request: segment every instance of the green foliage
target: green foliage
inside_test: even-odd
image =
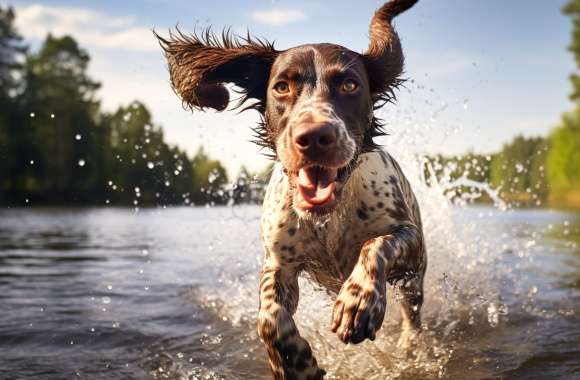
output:
[[[564,14],[569,16],[572,20],[573,25],[572,40],[569,49],[574,56],[577,67],[580,68],[580,0],[570,0],[568,4],[564,6],[562,10]],[[573,73],[570,78],[573,85],[573,91],[569,98],[576,101],[580,100],[580,77],[575,73]]]
[[[504,192],[515,194],[529,194],[534,198],[543,198],[546,194],[547,190],[547,186],[544,173],[545,169],[545,158],[548,145],[545,139],[540,137],[527,138],[521,135],[514,138],[509,144],[505,144],[500,153],[494,156],[491,163],[490,174],[490,182],[493,187],[499,188]]]
[[[15,16],[13,11],[10,7],[5,9],[0,6],[0,190],[12,186],[5,173],[17,174],[18,170],[15,160],[15,151],[11,139],[13,133],[14,125],[19,124],[21,117],[20,106],[15,96],[19,88],[17,78],[21,72],[22,66],[21,64],[24,59],[24,54],[28,48],[22,42],[22,37],[18,34],[13,25]],[[18,144],[19,140],[14,143]]]
[[[573,73],[570,78],[573,86],[573,90],[570,98],[576,101],[576,109],[569,113],[563,115],[561,125],[554,129],[549,136],[550,142],[550,150],[547,158],[548,176],[552,192],[551,197],[555,199],[564,198],[567,193],[578,192],[580,188],[580,77],[577,73]],[[580,0],[570,0],[562,12],[570,17],[573,25],[572,39],[569,49],[574,55],[577,68],[580,68]]]
[[[22,43],[22,38],[17,32],[14,26],[15,15],[13,9],[9,7],[4,10],[0,5],[0,98],[9,96],[10,91],[17,89],[18,85],[16,74],[21,67],[22,57],[28,48]]]
[[[194,170],[194,181],[196,190],[193,195],[195,201],[203,200],[212,202],[219,202],[224,200],[224,195],[223,186],[228,182],[226,171],[219,161],[209,159],[202,148],[200,148],[192,161],[192,167]]]
[[[132,197],[135,204],[168,203],[179,203],[188,201],[193,184],[192,180],[193,172],[189,159],[184,152],[165,143],[161,128],[153,125],[150,113],[142,103],[134,102],[126,107],[120,107],[114,114],[104,116],[103,122],[108,132],[109,139],[107,143],[108,152],[105,156],[108,176],[107,181],[110,200],[120,201]]]
[[[105,115],[96,99],[100,84],[88,76],[89,54],[70,36],[58,38],[48,36],[38,51],[28,54],[27,47],[14,27],[14,11],[0,7],[0,202],[21,203],[28,197],[35,203],[86,203],[101,204],[107,201],[113,204],[186,204],[222,203],[231,199],[235,202],[258,202],[261,198],[272,167],[254,175],[244,168],[229,189],[226,169],[220,162],[209,158],[201,147],[191,160],[184,151],[166,143],[160,126],[154,125],[151,115],[143,103],[135,102]],[[514,196],[519,200],[539,201],[580,188],[580,103],[575,110],[563,116],[561,125],[553,130],[548,138],[517,136],[498,153],[491,155],[468,154],[456,157],[433,156],[428,161],[436,177],[446,176],[450,180],[463,178],[499,187],[505,197]],[[580,0],[571,0],[562,10],[573,20],[572,42],[570,48],[580,68]],[[571,98],[580,102],[580,75],[570,77],[574,88]]]
[[[49,35],[38,52],[27,57],[24,67],[24,90],[19,100],[24,114],[16,134],[23,134],[20,140],[21,145],[16,147],[17,151],[28,153],[20,155],[20,165],[24,165],[27,169],[21,173],[24,188],[28,193],[41,198],[48,198],[64,202],[71,199],[86,200],[104,187],[104,174],[102,145],[106,139],[105,130],[97,124],[98,104],[93,100],[100,85],[89,78],[87,71],[89,60],[88,54],[70,37],[54,38]],[[35,163],[27,165],[30,160]]]
[[[58,39],[49,34],[37,52],[22,56],[26,49],[13,27],[14,13],[0,8],[0,79],[2,86],[0,93],[0,201],[18,205],[28,199],[34,203],[146,204],[182,204],[214,202],[225,202],[228,194],[223,191],[227,181],[226,171],[219,161],[211,160],[201,149],[192,161],[183,150],[165,143],[161,127],[153,124],[152,116],[143,103],[135,102],[110,114],[102,113],[96,97],[100,84],[88,76],[89,56],[70,35]]]
[[[549,152],[547,161],[549,181],[554,191],[559,192],[566,191],[576,187],[580,187],[580,108],[576,108],[574,111],[563,115],[561,125],[553,130],[550,137],[551,148]]]

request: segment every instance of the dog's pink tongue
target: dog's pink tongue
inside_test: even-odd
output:
[[[299,170],[298,177],[298,185],[299,191],[303,199],[310,204],[315,205],[321,205],[330,200],[335,190],[335,182],[337,174],[337,170],[315,167],[307,167]]]

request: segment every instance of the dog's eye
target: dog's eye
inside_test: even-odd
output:
[[[286,94],[290,92],[290,88],[288,83],[284,81],[279,81],[281,82],[276,83],[274,87],[274,89],[277,93],[282,95]]]
[[[359,86],[357,82],[351,79],[348,79],[344,81],[341,87],[342,91],[346,92],[347,93],[351,93],[357,90]]]

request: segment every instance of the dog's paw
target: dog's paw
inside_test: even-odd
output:
[[[346,343],[359,343],[367,339],[374,340],[376,336],[376,332],[380,329],[384,318],[386,306],[385,284],[374,281],[357,281],[355,276],[351,276],[343,285],[336,300],[333,311],[331,330],[337,334],[340,340]]]

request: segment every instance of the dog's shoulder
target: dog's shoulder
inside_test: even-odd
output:
[[[381,225],[395,224],[409,221],[420,225],[420,219],[418,203],[410,184],[397,161],[387,152],[381,150],[361,154],[358,165],[352,179],[355,188],[354,192],[358,195],[353,200],[358,203],[356,210],[357,217],[362,220],[368,225],[373,225],[372,221]]]

